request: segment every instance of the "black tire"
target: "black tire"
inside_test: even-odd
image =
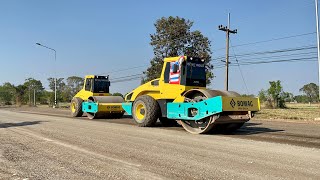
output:
[[[159,119],[162,125],[162,126],[167,127],[174,127],[178,126],[178,124],[176,120],[165,118],[167,117],[160,117]]]
[[[72,117],[81,117],[83,114],[82,108],[82,104],[83,100],[82,99],[78,97],[74,97],[71,101],[70,110],[71,108],[71,113]]]
[[[132,113],[133,119],[136,124],[141,127],[153,127],[155,124],[160,115],[160,108],[156,100],[154,99],[150,96],[146,95],[143,95],[139,97],[134,101],[132,109]],[[142,111],[141,113],[142,109],[140,109],[140,119],[138,114],[136,114],[137,108],[141,107],[139,106],[143,106],[143,113]],[[143,114],[143,117],[141,117],[141,114]]]

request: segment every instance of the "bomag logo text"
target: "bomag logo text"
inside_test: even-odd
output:
[[[253,107],[253,102],[251,101],[237,101],[237,106],[240,107]]]
[[[120,108],[120,106],[107,106],[107,109],[116,109]]]

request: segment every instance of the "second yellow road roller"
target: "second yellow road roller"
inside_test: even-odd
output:
[[[71,115],[74,117],[81,117],[85,113],[89,119],[100,118],[100,117],[109,118],[121,118],[124,113],[121,102],[123,104],[124,100],[121,96],[112,96],[109,92],[110,82],[108,76],[87,75],[85,78],[83,87],[73,98],[70,105],[71,109]]]

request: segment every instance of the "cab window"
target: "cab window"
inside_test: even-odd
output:
[[[170,68],[170,62],[167,62],[166,65],[164,75],[164,81],[165,83],[169,83]]]
[[[93,92],[96,93],[109,93],[109,91],[110,81],[107,79],[95,79],[94,81],[94,85]]]
[[[92,79],[86,79],[85,88],[86,91],[91,91],[92,81]]]

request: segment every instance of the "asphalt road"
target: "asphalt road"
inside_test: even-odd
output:
[[[85,118],[76,119],[65,117],[64,113],[51,113],[47,115],[32,114],[24,112],[13,112],[0,109],[0,179],[320,179],[320,124],[258,121],[252,121],[232,135],[215,134],[209,135],[193,135],[186,132],[180,127],[169,127],[141,128],[133,126],[129,118],[117,120],[89,120]]]

